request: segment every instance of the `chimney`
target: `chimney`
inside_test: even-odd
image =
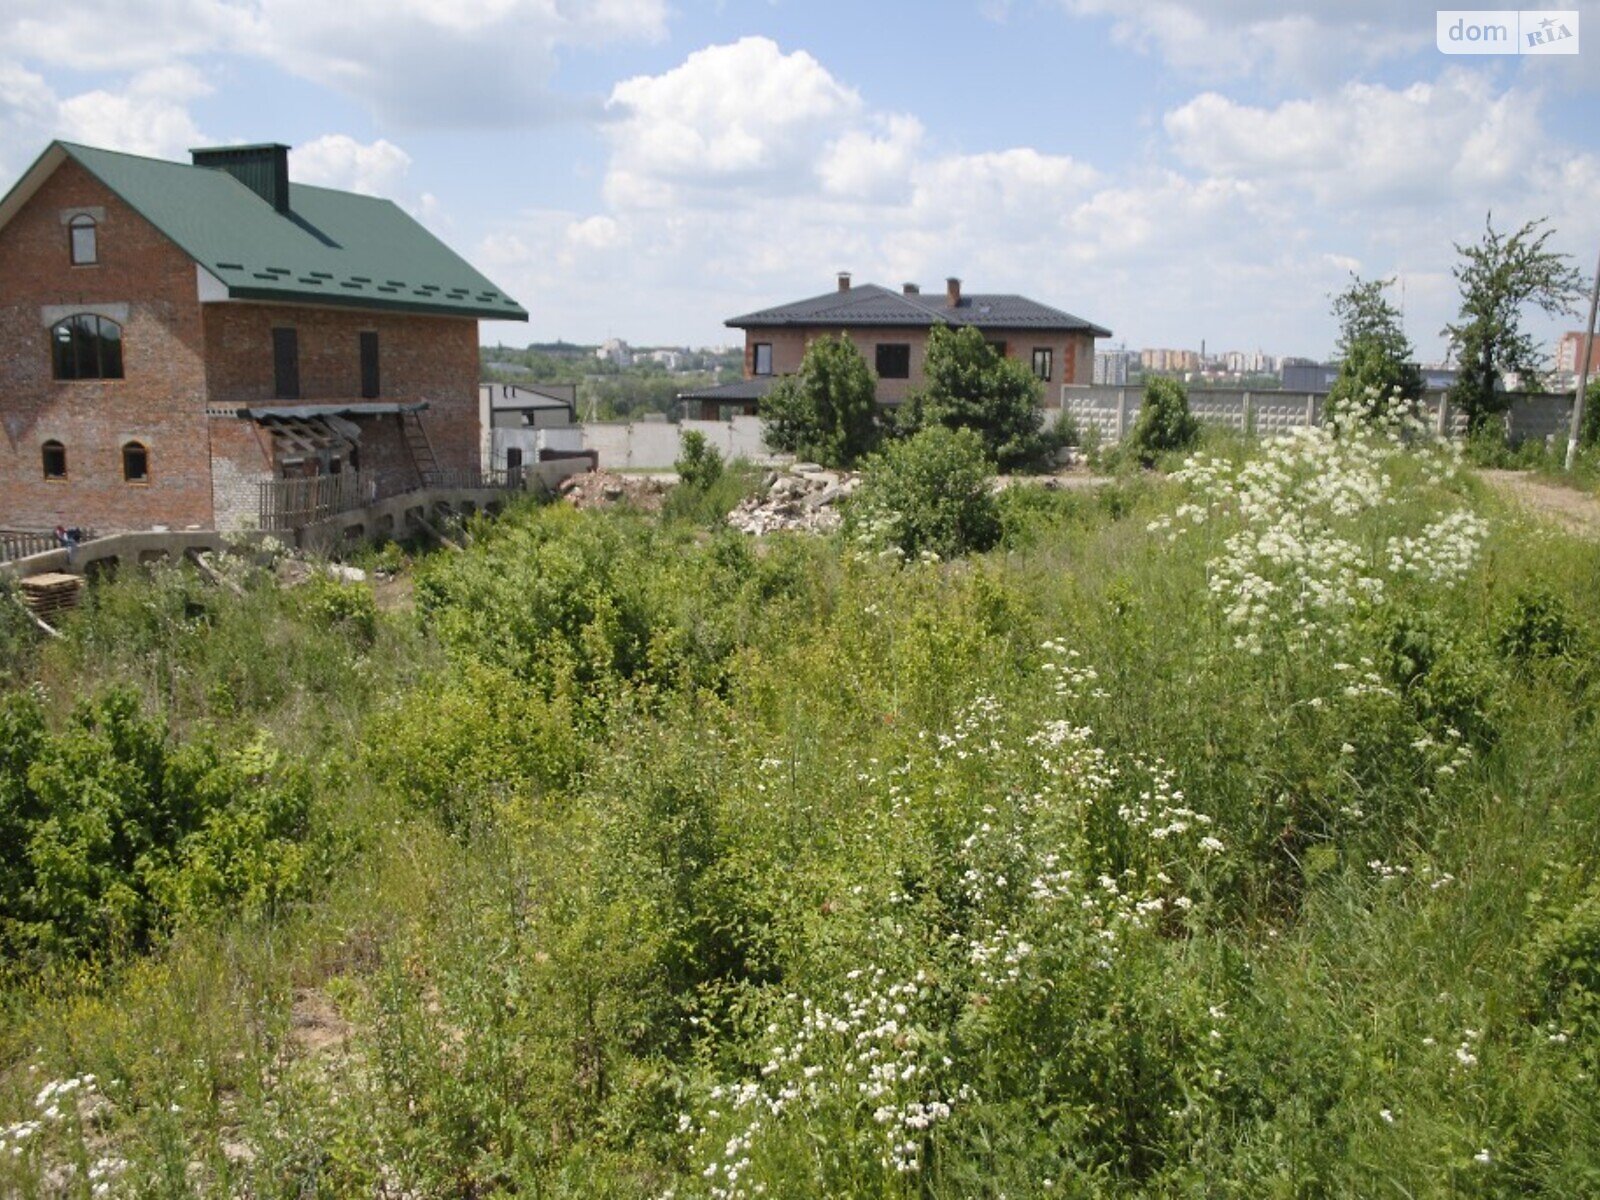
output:
[[[907,282],[903,284],[903,294],[907,296],[920,295],[920,286],[913,282]]]
[[[289,147],[282,144],[266,144],[196,149],[191,151],[193,165],[225,171],[234,177],[281,213],[289,212],[289,178],[287,160]]]
[[[959,307],[961,296],[961,280],[956,277],[948,277],[947,282],[947,291],[946,295],[947,307],[954,308]]]
[[[837,277],[839,292],[846,292],[850,290],[851,286],[851,273],[847,271],[840,271]]]

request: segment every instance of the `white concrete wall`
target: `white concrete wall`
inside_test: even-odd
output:
[[[592,422],[582,425],[583,449],[598,451],[600,468],[614,470],[671,470],[680,453],[682,433],[693,430],[702,434],[709,444],[729,460],[741,457],[760,462],[769,461],[772,455],[763,442],[760,417],[737,416],[728,421],[687,420],[677,424],[658,422]]]

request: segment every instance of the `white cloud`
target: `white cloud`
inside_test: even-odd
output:
[[[1280,3],[1264,0],[1060,0],[1069,13],[1082,17],[1110,19],[1112,37],[1118,43],[1157,54],[1168,66],[1188,76],[1213,82],[1263,74],[1279,82],[1300,87],[1331,82],[1380,63],[1434,46],[1434,10],[1383,0],[1327,0]]]
[[[786,187],[813,162],[825,143],[862,109],[859,94],[836,81],[812,56],[802,51],[785,54],[770,39],[753,37],[693,52],[683,64],[660,75],[633,77],[614,86],[606,108],[613,118],[606,130],[613,146],[611,191],[619,197],[634,196],[651,205],[675,194],[677,186],[725,188],[730,185]]]
[[[290,172],[294,181],[389,198],[398,198],[402,194],[412,159],[404,150],[383,138],[364,144],[345,134],[328,134],[294,148],[291,153]]]
[[[206,141],[189,114],[187,102],[210,91],[210,85],[196,69],[182,64],[139,72],[120,89],[99,88],[62,98],[39,76],[12,62],[0,61],[0,173],[8,177],[19,173],[51,139],[57,138],[159,157],[184,157],[187,149]]]
[[[379,115],[403,125],[519,125],[536,123],[583,110],[585,104],[556,96],[549,88],[561,50],[591,48],[617,41],[660,38],[665,32],[666,0],[290,0],[72,0],[9,0],[0,14],[0,47],[19,61],[78,70],[135,71],[207,54],[227,53],[265,60],[288,72],[349,95]]]
[[[1459,70],[1445,73],[1434,83],[1419,82],[1400,90],[1373,84],[1348,83],[1336,93],[1264,107],[1244,105],[1212,91],[1166,114],[1163,125],[1181,161],[1215,174],[1296,181],[1326,203],[1356,199],[1436,203],[1467,192],[1478,194],[1516,182],[1541,152],[1538,96],[1513,88],[1497,93],[1485,75]]]

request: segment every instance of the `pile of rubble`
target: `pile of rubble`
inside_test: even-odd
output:
[[[813,464],[797,464],[785,471],[768,473],[759,493],[745,499],[726,519],[732,528],[750,534],[763,534],[775,531],[829,532],[838,528],[843,518],[837,502],[851,494],[857,486],[857,477],[847,472],[827,470]]]
[[[562,481],[557,490],[559,496],[566,502],[580,509],[602,509],[626,504],[643,511],[657,512],[662,506],[667,488],[664,482],[652,477],[624,476],[604,471],[593,471],[574,475]]]

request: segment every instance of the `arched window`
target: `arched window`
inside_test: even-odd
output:
[[[68,225],[70,252],[70,260],[73,265],[87,265],[97,263],[97,228],[95,220],[86,214],[77,214],[71,218]]]
[[[147,447],[138,441],[130,441],[122,446],[123,473],[125,481],[137,483],[149,483],[149,457]]]
[[[67,476],[67,461],[65,447],[60,441],[52,439],[44,442],[41,448],[43,476],[47,480],[64,480]]]
[[[122,327],[109,319],[92,314],[82,313],[67,317],[52,327],[54,377],[59,380],[96,379],[123,379]]]

